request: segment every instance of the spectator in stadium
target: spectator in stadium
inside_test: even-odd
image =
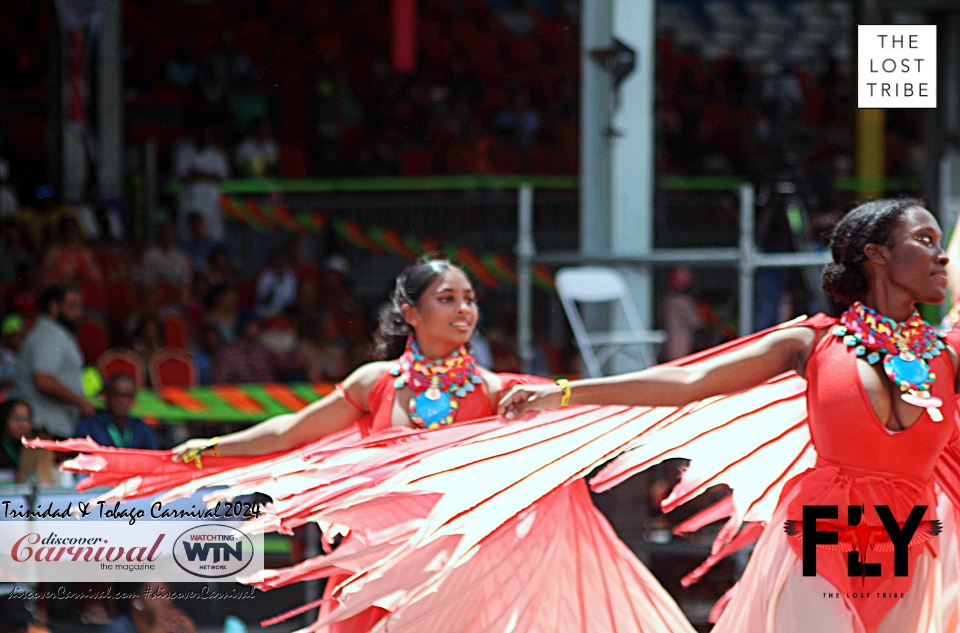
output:
[[[133,342],[138,336],[145,322],[152,319],[160,319],[161,311],[158,301],[158,292],[154,285],[138,284],[136,288],[136,305],[133,312],[126,318],[123,324],[123,340],[126,345],[132,346]]]
[[[83,302],[79,291],[75,288],[55,285],[46,289],[38,300],[40,316],[26,338],[17,361],[13,393],[27,402],[33,411],[36,428],[47,435],[60,439],[72,437],[80,416],[90,415],[96,410],[83,394],[82,377],[83,357],[75,336],[83,311]]]
[[[690,292],[693,281],[693,273],[689,268],[683,267],[671,268],[668,277],[668,291],[665,297],[664,306],[664,320],[667,337],[664,353],[665,360],[669,361],[686,356],[694,351],[694,336],[697,330],[703,326],[703,321],[700,316],[695,300]]]
[[[16,480],[21,460],[21,455],[26,449],[22,446],[21,438],[32,436],[32,423],[29,405],[21,399],[13,398],[0,403],[0,449],[0,482]]]
[[[210,124],[201,128],[194,140],[181,143],[177,148],[174,158],[174,175],[180,181],[179,204],[179,211],[185,222],[188,213],[195,212],[201,215],[213,240],[222,241],[225,235],[222,214],[219,204],[220,194],[220,183],[230,175],[229,159],[220,145],[215,128]],[[181,226],[181,233],[186,237],[186,226]]]
[[[186,222],[188,237],[181,242],[182,251],[187,255],[194,270],[200,270],[204,268],[212,251],[222,243],[210,238],[206,223],[201,215],[195,211],[187,214]]]
[[[235,161],[239,177],[258,178],[269,176],[278,176],[279,170],[280,146],[273,133],[273,127],[269,119],[259,118],[253,125],[252,131],[245,136],[236,150]]]
[[[197,342],[191,353],[197,373],[197,379],[200,384],[208,384],[212,383],[214,358],[223,348],[224,343],[217,327],[210,323],[205,323],[200,326]]]
[[[141,322],[134,335],[131,346],[134,352],[138,354],[146,365],[149,361],[152,355],[164,348],[163,331],[163,327],[161,321],[158,317],[146,317]]]
[[[20,314],[10,313],[0,321],[0,395],[12,386],[16,373],[16,359],[22,346],[26,333],[26,324],[24,319]]]
[[[225,246],[221,244],[213,248],[208,255],[207,259],[203,268],[203,272],[211,284],[215,286],[235,283],[236,279],[235,270]]]
[[[260,341],[261,323],[255,314],[249,313],[238,322],[235,340],[216,355],[214,362],[212,379],[215,384],[234,383],[250,383],[279,382],[288,366],[278,354]]]
[[[538,111],[532,105],[530,95],[526,90],[520,90],[515,94],[511,108],[502,110],[495,118],[493,124],[496,129],[511,133],[514,137],[517,148],[522,152],[527,152],[532,148],[541,126],[541,117]]]
[[[159,446],[153,430],[141,419],[129,413],[136,399],[137,387],[133,377],[125,373],[113,374],[107,383],[103,392],[106,407],[82,419],[79,423],[74,437],[82,438],[89,437],[102,446],[157,450]]]
[[[179,288],[184,299],[187,293],[187,289],[192,277],[192,267],[188,257],[175,243],[176,231],[174,224],[169,221],[164,221],[159,227],[157,242],[146,250],[141,261],[140,270],[140,280],[148,284],[167,283]]]
[[[217,330],[221,338],[227,344],[234,340],[238,322],[237,295],[236,291],[232,286],[224,285],[213,286],[204,301],[207,312],[204,316],[204,322],[213,325]]]
[[[84,244],[83,237],[78,221],[71,215],[66,215],[59,221],[58,242],[49,248],[43,258],[40,268],[41,282],[45,285],[62,283],[85,282],[99,283],[102,279],[102,274],[93,256],[92,250]]]
[[[274,252],[267,266],[261,273],[258,279],[256,289],[256,305],[259,316],[265,318],[283,314],[294,306],[297,300],[297,292],[298,284],[296,276],[292,268],[292,253],[288,247],[281,247]]]
[[[21,266],[30,264],[33,259],[32,254],[25,243],[23,233],[19,226],[12,220],[2,220],[0,224],[0,252],[4,253],[0,261],[0,291],[6,290],[6,287],[15,282],[17,278],[17,271]]]
[[[176,55],[166,64],[165,75],[167,82],[182,89],[190,89],[195,85],[199,72],[199,67],[193,42],[189,39],[185,39],[179,44]]]

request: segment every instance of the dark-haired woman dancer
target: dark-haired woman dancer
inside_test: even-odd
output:
[[[849,306],[838,321],[821,315],[763,335],[754,344],[686,367],[659,367],[621,376],[570,382],[566,394],[560,386],[517,385],[501,400],[500,409],[509,415],[560,406],[562,397],[572,404],[664,405],[680,406],[764,384],[763,388],[703,403],[684,420],[687,428],[671,437],[667,426],[598,477],[601,482],[620,479],[662,457],[685,456],[694,459],[672,500],[693,495],[702,483],[728,482],[735,489],[729,506],[708,518],[733,515],[717,546],[729,544],[743,520],[768,521],[739,586],[713,631],[759,633],[875,633],[956,631],[956,600],[946,600],[943,569],[955,566],[955,551],[937,538],[938,493],[958,502],[958,341],[923,322],[915,308],[917,302],[937,304],[945,299],[947,261],[937,220],[916,200],[883,200],[864,204],[846,215],[833,231],[832,260],[823,273],[823,289]],[[838,533],[838,543],[816,549],[816,576],[804,575],[803,544],[812,525],[803,521],[805,506],[838,506],[838,512],[816,529]],[[910,516],[917,531],[906,549],[907,575],[895,574],[894,551],[881,515],[884,505],[902,528]],[[957,531],[953,511],[942,518],[944,530]],[[738,410],[735,403],[752,397],[757,401]],[[695,470],[700,457],[709,462],[706,471]],[[740,446],[759,437],[747,452]],[[850,560],[866,564],[851,571]]]
[[[629,429],[637,415],[615,416],[602,412],[595,427],[583,416],[558,415],[534,424],[510,424],[493,416],[501,392],[515,384],[543,379],[495,374],[475,364],[467,349],[478,316],[473,287],[463,271],[445,260],[427,260],[409,267],[398,277],[392,298],[382,314],[376,340],[380,360],[358,368],[330,395],[296,413],[273,418],[248,429],[219,438],[188,440],[171,453],[112,453],[89,445],[69,444],[69,448],[97,455],[108,464],[89,478],[94,483],[122,483],[118,496],[137,496],[183,484],[173,495],[219,484],[231,486],[220,498],[259,490],[273,497],[279,530],[288,530],[311,521],[344,526],[350,531],[333,552],[285,570],[271,570],[254,579],[262,589],[329,575],[327,598],[315,629],[342,632],[392,631],[494,632],[503,631],[694,633],[674,601],[620,540],[591,502],[583,476],[620,451],[636,432]]]

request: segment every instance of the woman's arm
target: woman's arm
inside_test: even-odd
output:
[[[245,456],[262,455],[293,448],[345,429],[362,418],[367,414],[348,402],[339,391],[335,391],[295,413],[276,416],[249,428],[219,438],[216,447],[219,456]],[[364,365],[353,372],[343,383],[343,387],[355,402],[366,403],[373,384],[391,365],[387,362],[376,362]],[[210,446],[210,439],[192,439],[176,447],[174,459],[179,459],[184,453]]]
[[[680,406],[716,395],[735,392],[754,386],[785,372],[803,366],[818,339],[816,330],[804,326],[771,332],[750,346],[698,363],[683,367],[653,367],[638,372],[602,378],[570,381],[570,404],[624,405],[629,406]],[[558,408],[563,390],[557,385],[520,385],[511,389],[500,401],[498,411],[510,417],[532,410]]]

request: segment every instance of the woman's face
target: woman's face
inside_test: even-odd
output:
[[[939,304],[945,300],[947,283],[946,268],[947,258],[941,245],[942,235],[938,222],[930,212],[920,207],[911,207],[902,214],[898,224],[891,234],[890,263],[888,270],[889,280],[893,286],[901,288],[916,301],[931,304]]]
[[[15,441],[19,441],[24,436],[30,434],[32,426],[29,407],[25,403],[20,403],[13,407],[11,414],[7,421],[5,432],[6,437]]]
[[[416,306],[404,306],[404,318],[413,328],[421,347],[446,346],[455,347],[467,342],[472,336],[478,316],[478,311],[474,290],[469,280],[461,270],[450,268],[440,275],[428,286],[419,299]]]

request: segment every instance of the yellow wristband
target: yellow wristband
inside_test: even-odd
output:
[[[563,393],[561,398],[560,405],[562,407],[568,405],[570,401],[571,397],[571,389],[568,380],[561,378],[556,381],[556,384],[561,387]]]
[[[211,443],[203,450],[210,450],[212,455],[216,457],[220,456],[217,446],[220,437],[218,436],[211,439]]]

